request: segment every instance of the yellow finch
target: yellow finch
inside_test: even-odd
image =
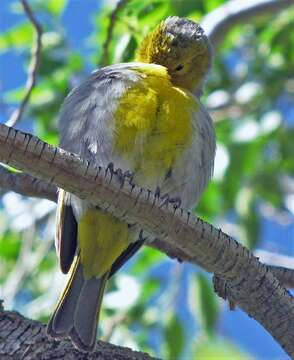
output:
[[[213,170],[215,147],[215,136],[211,119],[199,100],[203,84],[211,62],[211,48],[208,40],[200,26],[189,20],[176,17],[169,17],[158,25],[143,41],[137,53],[136,62],[116,64],[99,69],[80,85],[72,90],[63,104],[60,115],[60,147],[78,154],[83,158],[105,167],[112,162],[114,166],[133,173],[133,182],[154,191],[159,187],[165,193],[172,197],[180,197],[183,207],[189,208],[196,203],[209,180]],[[65,273],[70,272],[69,280],[55,311],[48,325],[48,333],[55,338],[69,336],[76,347],[90,352],[94,347],[100,307],[105,286],[107,279],[142,245],[142,239],[138,239],[139,230],[118,219],[70,193],[60,190],[58,199],[56,241],[61,270]]]

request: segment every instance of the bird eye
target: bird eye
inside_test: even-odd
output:
[[[183,69],[184,65],[180,64],[175,68],[175,71],[179,71]]]

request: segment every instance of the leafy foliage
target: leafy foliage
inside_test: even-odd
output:
[[[290,219],[294,207],[290,200],[290,192],[293,187],[294,91],[293,67],[294,25],[294,13],[292,9],[273,16],[260,18],[233,28],[217,51],[211,75],[208,79],[203,100],[215,121],[218,143],[215,177],[209,186],[195,212],[207,220],[218,224],[252,249],[260,246],[264,220],[272,213],[277,214],[274,224],[282,217]],[[102,334],[106,339],[169,359],[197,358],[202,359],[246,359],[245,355],[230,345],[230,338],[223,341],[218,327],[219,317],[223,310],[213,292],[210,279],[190,266],[177,264],[154,250],[146,248],[135,257],[111,283],[105,299]],[[49,202],[41,202],[6,193],[2,198],[0,213],[0,282],[3,288],[3,295],[10,306],[23,311],[26,315],[46,320],[51,313],[64,279],[58,271],[53,248],[54,209]],[[26,118],[35,134],[54,145],[58,143],[57,121],[59,108],[68,91],[101,62],[104,44],[113,7],[107,5],[91,14],[92,31],[83,40],[84,50],[76,49],[69,40],[63,15],[72,3],[65,1],[35,1],[30,2],[45,29],[38,83],[33,92]],[[165,17],[172,15],[185,16],[197,21],[225,1],[130,0],[118,14],[109,48],[109,63],[131,61],[144,35]],[[4,55],[12,50],[21,53],[26,69],[34,36],[30,22],[24,17],[0,35],[0,52]],[[22,87],[4,91],[1,106],[3,114],[22,98]],[[21,15],[21,8],[12,1],[11,10]],[[32,237],[28,247],[24,240]],[[70,21],[78,23],[77,17]],[[22,266],[17,265],[25,258]],[[16,282],[12,287],[11,278]]]

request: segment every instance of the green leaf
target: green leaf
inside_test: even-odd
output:
[[[205,2],[197,0],[199,1],[196,2],[192,1],[187,1],[171,0],[171,4],[173,9],[173,12],[178,16],[183,17],[187,17],[193,12],[196,10],[202,14],[203,14],[203,3]]]
[[[71,53],[71,55],[69,57],[67,65],[68,65],[72,72],[78,72],[82,70],[84,65],[84,63],[83,59],[81,55],[77,53]]]
[[[206,1],[204,2],[205,8],[205,12],[208,13],[212,11],[219,6],[225,1],[222,0],[209,0],[211,1]]]
[[[33,89],[32,95],[30,99],[30,104],[33,105],[37,105],[42,106],[50,102],[54,99],[55,95],[53,89],[48,86],[49,85],[44,82],[43,82]],[[20,102],[22,99],[25,91],[24,86],[20,88],[14,89],[5,93],[4,97],[5,101],[13,103],[16,102]]]
[[[133,20],[140,23],[140,25],[146,25],[149,27],[153,27],[153,25],[158,23],[162,18],[168,16],[170,13],[170,6],[169,1],[165,0],[148,0],[144,1],[138,0],[133,0],[129,2],[125,8],[124,12],[122,12],[122,17],[126,15],[129,17],[133,18]]]
[[[198,273],[194,281],[195,286],[190,288],[195,291],[196,298],[192,296],[192,299],[195,299],[195,304],[192,304],[192,309],[194,306],[198,314],[198,318],[205,332],[210,336],[214,335],[216,327],[216,323],[218,318],[218,313],[219,311],[217,299],[215,294],[210,280],[206,276],[201,273]]]
[[[211,181],[203,194],[199,203],[193,212],[201,216],[204,220],[208,221],[212,221],[215,217],[221,213],[222,207],[222,194],[220,190],[219,184],[213,181]]]
[[[194,355],[194,359],[209,360],[246,360],[253,359],[248,355],[243,353],[239,350],[235,348],[232,344],[227,341],[223,339],[215,339],[211,341],[201,341],[196,347]]]
[[[52,249],[45,255],[47,256],[43,258],[38,267],[38,273],[42,273],[45,272],[50,271],[55,268],[56,268],[57,264],[56,263],[56,254],[54,250]]]
[[[47,0],[45,3],[47,8],[51,14],[57,16],[55,15],[60,15],[64,9],[67,4],[67,0]]]
[[[20,102],[22,99],[24,95],[25,91],[24,87],[20,87],[9,91],[5,92],[3,97],[5,102],[12,103],[16,102]]]
[[[0,257],[2,257],[6,259],[7,260],[11,260],[16,259],[17,256],[19,252],[21,243],[20,239],[20,235],[18,233],[10,232],[12,231],[8,231],[6,232],[0,236]]]
[[[50,102],[54,99],[55,95],[53,89],[46,86],[42,87],[41,86],[36,88],[35,88],[32,94],[31,103],[31,105],[34,105],[43,106]]]
[[[59,134],[56,132],[52,132],[48,133],[43,136],[42,135],[42,140],[52,145],[58,146],[59,140]]]
[[[33,34],[34,32],[32,27],[30,23],[26,22],[25,22],[11,28],[2,35],[0,37],[0,50],[4,51],[5,50],[12,47],[17,48],[21,48],[31,46],[33,41]]]
[[[249,212],[246,216],[241,219],[241,223],[244,227],[247,241],[246,246],[251,249],[257,248],[256,247],[260,239],[260,219],[255,208],[253,203]]]
[[[243,228],[245,237],[244,241],[244,245],[245,245],[251,249],[255,248],[258,242],[259,238],[260,224],[259,217],[256,210],[257,205],[256,202],[256,193],[252,187],[244,186],[239,192],[236,201],[236,210],[240,217],[240,225]]]
[[[165,255],[159,251],[148,247],[143,247],[138,253],[137,257],[135,262],[131,269],[131,274],[136,275],[136,276],[144,274],[147,272],[149,272],[152,267],[157,264],[164,259],[165,259]]]
[[[160,285],[161,285],[159,280],[155,278],[148,278],[147,281],[146,279],[142,285],[142,287],[140,295],[140,299],[145,302],[153,297],[156,292],[160,289]]]
[[[185,343],[185,335],[182,323],[181,322],[175,314],[171,314],[168,319],[168,321],[165,328],[166,350],[167,355],[166,358],[171,360],[178,359],[179,359],[183,351]]]

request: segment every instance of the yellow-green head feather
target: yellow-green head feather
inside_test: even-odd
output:
[[[173,85],[181,87],[193,92],[201,87],[204,79],[210,67],[212,55],[212,51],[211,46],[203,30],[199,25],[192,21],[187,19],[176,17],[168,17],[165,21],[161,22],[151,33],[147,35],[143,41],[141,46],[138,51],[136,60],[145,63],[153,63],[165,66],[168,70]]]

